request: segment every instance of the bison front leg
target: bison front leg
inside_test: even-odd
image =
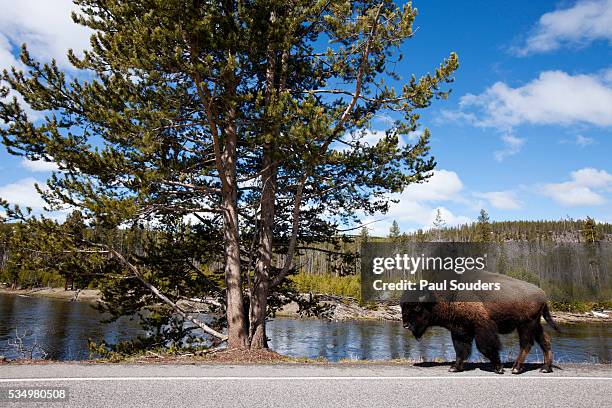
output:
[[[497,328],[489,325],[477,329],[475,339],[478,350],[490,361],[496,374],[503,374],[504,372],[503,366],[501,362],[499,352],[501,348],[501,344],[497,332]]]
[[[457,331],[451,331],[451,335],[456,355],[456,360],[449,369],[450,372],[459,372],[463,371],[464,366],[464,362],[468,359],[471,353],[473,339],[473,335]]]

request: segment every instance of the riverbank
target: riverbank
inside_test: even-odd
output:
[[[42,297],[68,301],[76,301],[90,303],[95,303],[100,300],[101,296],[100,291],[94,289],[72,290],[65,290],[62,288],[44,288],[22,289],[12,289],[0,287],[0,294],[5,294],[29,297]]]
[[[401,311],[398,305],[369,304],[361,305],[354,298],[326,295],[320,295],[320,305],[326,308],[325,318],[335,321],[362,320],[382,320],[401,321]],[[75,301],[95,304],[101,298],[100,291],[93,289],[87,289],[76,291],[59,288],[41,288],[12,290],[7,288],[0,288],[0,294],[6,294],[29,297],[43,297],[69,301]],[[593,314],[593,312],[577,313],[557,311],[551,311],[553,318],[558,324],[582,324],[586,323],[599,324],[612,324],[612,313],[603,313]],[[277,316],[296,318],[300,318],[298,303],[292,302],[277,311]],[[184,306],[191,306],[192,310],[202,310],[207,305],[193,301],[194,302],[184,302]]]
[[[355,299],[333,296],[321,295],[321,304],[329,308],[327,318],[337,321],[356,320],[384,320],[401,321],[401,310],[399,306],[395,305],[374,304],[360,305]],[[553,318],[558,324],[612,324],[612,313],[600,313],[597,315],[591,312],[579,313],[556,311],[551,311]],[[297,318],[299,309],[297,304],[292,302],[277,312],[278,316]]]
[[[327,367],[331,369],[343,367],[370,367],[374,370],[378,367],[420,367],[424,369],[430,369],[450,366],[453,361],[440,358],[427,359],[421,358],[410,358],[362,359],[348,358],[337,360],[331,360],[324,357],[311,358],[307,357],[298,357],[279,353],[271,349],[250,350],[246,349],[228,349],[224,347],[218,347],[191,352],[175,353],[146,351],[141,353],[130,355],[115,354],[110,357],[100,357],[83,360],[25,359],[10,359],[0,356],[0,365],[4,368],[19,366],[39,366],[43,367],[72,365],[76,367],[101,366],[194,366],[210,367],[221,366],[228,364],[239,366],[246,366],[251,365],[260,366]],[[608,362],[565,362],[557,358],[554,365],[555,372],[578,369],[584,374],[588,372],[596,374],[605,372],[612,377],[612,365]],[[475,370],[486,371],[491,371],[490,363],[481,355],[472,355],[465,365],[465,373]],[[516,356],[510,354],[502,356],[504,368],[512,368]],[[524,363],[526,372],[540,369],[541,362],[528,361]]]

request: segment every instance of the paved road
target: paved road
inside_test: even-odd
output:
[[[505,375],[497,375],[487,371],[487,365],[470,366],[468,371],[450,375],[445,365],[412,366],[398,365],[138,365],[93,365],[64,363],[48,365],[0,365],[0,389],[20,387],[68,387],[70,400],[59,403],[10,403],[0,400],[0,406],[132,407],[291,407],[423,407],[552,407],[612,407],[612,365],[566,365],[550,374],[540,374],[535,365],[528,368],[534,369],[520,376],[511,375],[507,369]]]

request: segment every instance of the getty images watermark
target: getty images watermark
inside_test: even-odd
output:
[[[396,290],[422,290],[426,289],[433,290],[500,290],[501,286],[500,282],[487,283],[482,281],[474,282],[463,282],[458,279],[435,281],[424,279],[413,280],[419,271],[446,273],[451,272],[461,275],[467,271],[486,271],[487,253],[480,256],[427,256],[423,253],[418,256],[412,256],[408,253],[398,254],[392,257],[375,257],[372,261],[372,272],[375,276],[394,271],[404,274],[409,273],[413,279],[401,279],[396,282],[387,282],[383,279],[375,279],[372,283],[372,288],[377,291]]]
[[[390,243],[367,243],[362,246],[362,272],[362,299],[367,300],[395,300],[405,291],[493,291],[500,291],[502,283],[493,278],[486,272],[489,268],[487,246],[443,243],[406,243],[401,245]]]

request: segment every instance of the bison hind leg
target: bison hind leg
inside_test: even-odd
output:
[[[530,350],[534,343],[534,336],[537,331],[537,325],[541,330],[541,325],[539,321],[531,321],[526,324],[519,325],[517,329],[519,337],[520,351],[512,369],[512,374],[521,374],[524,370],[523,365],[526,358],[530,351]]]
[[[499,352],[501,348],[501,343],[495,327],[488,326],[477,329],[475,339],[478,350],[490,361],[496,374],[503,374],[504,372],[503,366],[501,362]]]
[[[544,331],[543,327],[539,323],[535,333],[535,338],[542,350],[544,355],[544,363],[539,372],[546,373],[552,373],[553,356],[551,343],[550,338]]]

